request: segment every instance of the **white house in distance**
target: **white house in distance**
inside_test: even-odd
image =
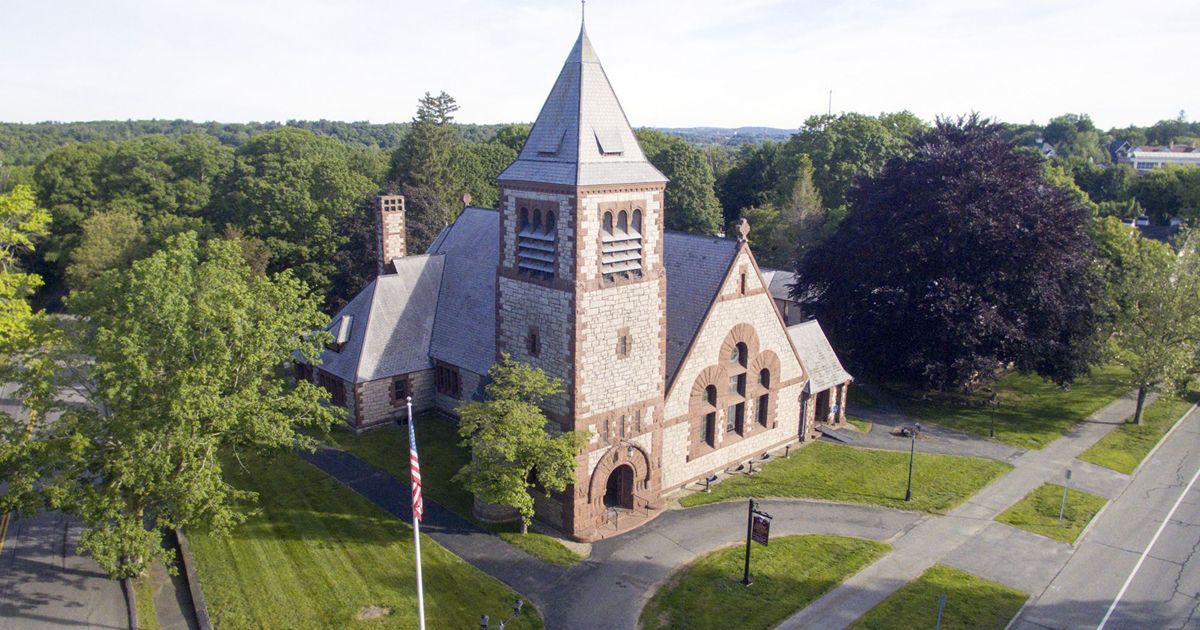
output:
[[[1200,166],[1200,148],[1187,145],[1172,144],[1165,146],[1143,146],[1133,147],[1128,142],[1124,142],[1115,147],[1114,154],[1118,163],[1130,164],[1139,172],[1145,172],[1168,165],[1183,165]]]

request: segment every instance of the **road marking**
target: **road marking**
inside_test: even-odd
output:
[[[1101,622],[1097,627],[1097,630],[1102,630],[1106,624],[1152,548],[1186,495],[1200,477],[1200,467],[1194,475],[1164,519],[1162,523],[1142,553],[1138,561],[1110,606]]]

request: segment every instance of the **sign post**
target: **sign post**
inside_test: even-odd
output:
[[[1068,495],[1069,488],[1069,484],[1071,477],[1071,469],[1066,469],[1066,482],[1064,486],[1064,492],[1060,508],[1060,512],[1058,520],[1058,526],[1061,527]]]
[[[745,587],[752,584],[750,577],[751,542],[756,542],[765,546],[768,546],[770,523],[773,517],[759,509],[756,501],[750,498],[748,510],[747,532],[744,575],[742,583]]]

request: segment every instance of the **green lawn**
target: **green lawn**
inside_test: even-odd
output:
[[[768,546],[753,545],[751,569],[752,586],[742,586],[745,546],[741,544],[714,552],[700,558],[676,572],[665,585],[656,592],[641,612],[641,626],[647,629],[666,628],[687,628],[692,630],[737,628],[742,629],[770,628],[815,600],[890,550],[888,544],[857,538],[834,536],[807,535],[773,538]]]
[[[1009,374],[995,384],[998,394],[998,405],[994,412],[997,440],[1022,448],[1039,449],[1058,438],[1068,429],[1129,391],[1129,372],[1117,365],[1094,367],[1091,375],[1080,378],[1068,389],[1064,390],[1053,383],[1035,375]],[[920,394],[929,400],[921,400],[912,392],[897,396],[907,414],[923,422],[929,422],[981,436],[988,436],[993,412],[985,403],[990,393],[977,392],[970,396],[951,393],[931,392]]]
[[[881,405],[880,401],[867,389],[860,386],[850,388],[847,394],[847,409],[849,410],[857,407],[866,408],[876,408]]]
[[[946,598],[941,627],[946,630],[1003,630],[1027,599],[1028,594],[947,566],[936,565],[888,597],[851,626],[852,630],[884,630],[902,628],[932,628],[936,626],[939,597],[944,594]]]
[[[418,417],[416,429],[422,468],[423,490],[428,497],[467,520],[475,521],[472,515],[473,496],[451,479],[469,460],[469,452],[460,445],[456,425],[437,415],[426,414]],[[347,430],[336,429],[329,435],[339,447],[356,455],[405,482],[409,482],[408,435],[406,426],[391,425],[372,430],[357,436]],[[477,523],[513,545],[540,559],[560,565],[569,565],[581,560],[580,556],[551,536],[533,532],[521,536],[518,525],[497,525]]]
[[[861,432],[869,432],[873,422],[856,417],[847,415],[847,421]]]
[[[284,455],[269,461],[249,460],[244,470],[231,461],[226,466],[237,487],[258,492],[261,511],[225,538],[199,531],[189,532],[199,576],[216,628],[344,628],[358,625],[357,616],[369,606],[391,609],[391,613],[370,622],[372,627],[412,628],[417,624],[412,529],[294,455]],[[461,560],[429,538],[421,536],[426,616],[430,628],[476,628],[480,613],[503,619],[518,595],[499,582]],[[519,627],[533,628],[542,626],[537,612],[528,602]]]
[[[1061,527],[1058,518],[1062,502],[1064,486],[1047,483],[1038,488],[995,518],[998,521],[1067,543],[1073,543],[1094,516],[1107,502],[1106,498],[1073,488],[1069,492]]]
[[[1159,441],[1195,402],[1197,398],[1194,394],[1185,398],[1163,395],[1144,410],[1142,425],[1127,424],[1111,432],[1079,456],[1078,459],[1112,469],[1130,475]]]
[[[138,619],[138,630],[160,630],[161,626],[157,618],[153,585],[148,575],[132,581],[134,590],[136,611]]]
[[[776,459],[764,465],[761,471],[752,476],[736,475],[725,479],[713,487],[711,493],[700,492],[683,497],[680,502],[685,507],[749,497],[791,497],[879,505],[892,508],[936,512],[948,511],[1012,468],[1009,464],[985,459],[918,453],[914,464],[912,502],[904,501],[908,469],[909,453],[903,452],[863,449],[823,442],[816,442],[792,452],[790,459]]]

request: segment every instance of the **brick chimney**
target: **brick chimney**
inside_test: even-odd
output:
[[[378,236],[378,270],[380,274],[394,272],[392,260],[406,256],[405,219],[404,197],[400,195],[389,194],[377,196],[378,218],[377,230]]]

